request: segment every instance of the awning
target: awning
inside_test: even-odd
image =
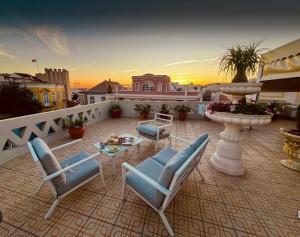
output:
[[[261,89],[261,92],[300,92],[300,77],[295,77],[291,78],[283,78],[279,79],[262,81],[263,83],[263,85]]]
[[[298,78],[300,77],[300,39],[298,39],[268,52],[262,55],[264,63],[263,71],[260,80],[261,82],[271,80],[277,79]]]

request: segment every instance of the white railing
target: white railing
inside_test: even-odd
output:
[[[170,113],[174,115],[176,119],[178,117],[178,113],[174,111],[174,106],[183,104],[188,105],[192,108],[192,112],[188,113],[188,118],[200,118],[197,112],[197,107],[199,103],[204,103],[206,102],[188,101],[190,102],[176,101],[152,101],[141,100],[137,101],[107,101],[81,106],[30,115],[8,119],[0,120],[0,165],[15,157],[22,155],[28,152],[26,144],[28,141],[36,137],[41,137],[47,142],[55,141],[67,136],[67,131],[64,127],[64,119],[68,117],[74,119],[78,118],[80,115],[87,118],[88,120],[87,126],[104,120],[110,117],[110,108],[113,103],[119,103],[121,107],[123,117],[139,117],[139,113],[134,110],[135,104],[149,104],[152,106],[152,110],[149,115],[149,118],[154,117],[154,112],[160,112],[161,104],[166,104],[171,108]]]
[[[49,142],[59,139],[67,135],[66,129],[64,127],[64,118],[70,118],[75,119],[81,116],[86,117],[88,121],[87,125],[93,124],[106,119],[109,117],[109,111],[111,107],[111,101],[106,101],[93,104],[75,107],[53,111],[18,117],[4,120],[0,120],[0,165],[17,156],[24,154],[28,151],[26,144],[28,141],[36,137],[40,137]]]

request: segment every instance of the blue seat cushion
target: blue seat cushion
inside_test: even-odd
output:
[[[164,166],[165,166],[170,159],[178,153],[178,152],[170,147],[167,147],[163,149],[152,157],[153,159],[157,161]]]
[[[139,126],[135,129],[139,132],[141,132],[147,134],[151,136],[156,136],[157,134],[157,126],[156,126],[152,124],[143,124]],[[161,134],[166,130],[163,128],[159,130],[159,134]]]
[[[157,138],[157,136],[156,135],[152,136],[148,134],[141,132],[139,132],[140,135],[152,140],[156,140]],[[170,133],[169,132],[166,132],[159,134],[159,139],[163,139],[169,137],[170,135]]]
[[[99,167],[98,163],[95,159],[91,159],[73,168],[65,173],[66,177],[66,185],[57,188],[57,194],[62,195],[81,183],[85,181],[98,173],[99,173]],[[84,159],[90,156],[89,152],[81,151],[80,153],[73,155],[69,158],[61,162],[61,167],[64,168]]]
[[[165,196],[155,189],[155,188],[145,181],[131,171],[129,171],[126,176],[126,180],[128,185],[132,188],[156,208],[160,208],[161,206]],[[160,163],[153,159],[149,158],[138,164],[135,168],[137,169],[147,176],[154,180],[155,181],[157,181],[163,169],[163,167]],[[161,195],[157,194],[160,193]]]
[[[49,175],[61,170],[61,167],[59,163],[56,159],[54,155],[46,143],[40,138],[35,138],[31,143],[34,150],[47,175]],[[63,173],[52,179],[51,178],[51,182],[57,187],[65,186],[66,182],[66,177],[64,173]]]

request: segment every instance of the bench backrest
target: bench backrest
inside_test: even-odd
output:
[[[206,138],[202,143],[193,153],[181,166],[175,173],[169,187],[170,193],[165,199],[163,205],[165,208],[168,204],[176,194],[180,188],[184,180],[185,181],[186,180],[193,170],[198,164],[204,152],[210,138]]]

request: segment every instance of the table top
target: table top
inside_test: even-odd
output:
[[[108,152],[105,148],[101,149],[100,144],[101,143],[97,143],[93,145],[102,152],[111,157],[120,153],[129,149],[129,147],[135,146],[143,142],[144,140],[143,138],[139,137],[136,136],[129,133],[126,133],[119,136],[124,137],[133,137],[134,139],[134,140],[131,146],[123,145],[117,145],[120,149],[119,151],[115,152]]]

